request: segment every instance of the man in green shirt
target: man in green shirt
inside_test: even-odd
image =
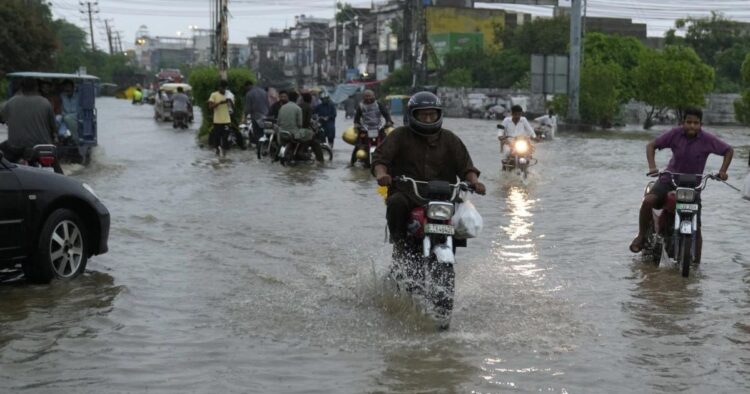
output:
[[[322,149],[317,141],[313,137],[313,133],[311,129],[307,128],[303,128],[303,111],[296,103],[298,96],[296,92],[288,92],[289,101],[280,108],[278,116],[278,125],[280,129],[291,133],[295,140],[299,142],[304,147],[308,146],[312,148],[317,161],[322,162],[324,161]]]
[[[226,80],[221,80],[219,84],[218,90],[212,93],[208,101],[209,109],[213,111],[213,128],[209,136],[209,145],[215,148],[218,155],[223,157],[228,147],[228,137],[230,130],[230,126],[231,120],[229,112],[229,106],[234,104],[225,96],[228,83]]]

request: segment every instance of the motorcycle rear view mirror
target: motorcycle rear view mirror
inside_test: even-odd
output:
[[[505,129],[505,128],[502,124],[498,124],[497,127],[497,129]]]

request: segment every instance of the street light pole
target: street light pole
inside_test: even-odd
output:
[[[572,124],[577,124],[580,120],[579,108],[581,61],[581,49],[582,45],[581,41],[582,5],[583,0],[571,0],[570,50],[569,71],[569,90],[568,121]]]
[[[219,69],[221,80],[227,80],[228,58],[228,7],[229,0],[220,0],[219,18],[220,30],[219,57]]]

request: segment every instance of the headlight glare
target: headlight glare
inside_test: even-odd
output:
[[[528,142],[524,140],[520,140],[516,142],[515,143],[514,149],[517,153],[522,154],[527,152],[529,148]]]

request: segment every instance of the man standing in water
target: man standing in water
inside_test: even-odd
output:
[[[231,102],[225,95],[227,91],[228,82],[221,79],[218,90],[212,93],[208,101],[209,109],[213,111],[213,129],[209,136],[209,145],[215,148],[217,155],[223,157],[228,147],[228,137],[230,130],[230,126],[231,120],[229,110],[229,106]]]
[[[667,167],[667,171],[674,173],[695,174],[703,174],[709,154],[716,154],[724,157],[718,176],[722,180],[728,180],[727,171],[733,156],[733,148],[714,135],[702,130],[702,111],[697,108],[689,108],[684,111],[682,126],[673,129],[661,135],[647,145],[646,153],[649,170],[648,175],[655,175],[659,172],[655,163],[655,150],[669,148],[672,152],[672,157]],[[630,244],[630,252],[639,253],[643,248],[644,238],[652,219],[652,208],[661,208],[668,193],[675,189],[670,177],[665,175],[657,181],[643,200],[639,215],[639,229],[637,235]],[[702,246],[702,240],[699,217],[695,257],[696,262],[700,262]]]

